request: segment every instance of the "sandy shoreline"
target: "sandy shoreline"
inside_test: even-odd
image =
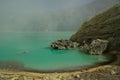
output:
[[[117,57],[115,61],[114,61],[110,64],[98,66],[99,67],[90,68],[82,70],[68,72],[60,73],[55,72],[53,73],[37,73],[33,72],[21,71],[16,71],[4,70],[0,70],[0,80],[120,80],[120,55],[115,56]]]

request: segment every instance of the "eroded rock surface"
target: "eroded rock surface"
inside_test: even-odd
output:
[[[90,45],[89,48],[89,53],[92,54],[101,54],[106,50],[108,45],[108,41],[107,40],[95,39],[97,40],[93,40]]]
[[[58,40],[52,43],[51,46],[51,47],[55,49],[64,50],[72,48],[75,48],[79,46],[79,43],[70,41],[71,40],[64,40],[60,39],[62,40]]]
[[[109,40],[108,42],[108,40],[96,39],[97,40],[93,40],[90,44],[88,44],[84,41],[83,40],[83,45],[79,47],[82,48],[80,49],[87,51],[91,54],[103,54],[103,53],[107,48]]]

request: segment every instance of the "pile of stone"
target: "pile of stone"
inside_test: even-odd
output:
[[[79,43],[70,41],[71,40],[64,40],[60,39],[62,40],[58,40],[52,43],[51,46],[52,48],[62,50],[66,50],[71,48],[75,48],[79,46]]]
[[[91,54],[102,54],[107,48],[109,40],[108,42],[108,40],[96,39],[97,40],[93,40],[90,44],[86,44],[85,41],[83,43],[85,44],[80,47],[80,48],[87,51]]]

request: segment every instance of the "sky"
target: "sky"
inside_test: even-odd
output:
[[[92,2],[96,0],[0,0],[0,31],[12,31],[16,30],[21,31],[21,30],[25,31],[27,30],[34,31],[39,30],[37,31],[46,30],[57,30],[57,28],[61,26],[64,27],[69,28],[70,25],[76,26],[72,25],[76,23],[71,23],[74,22],[70,19],[74,18],[72,19],[74,20],[78,17],[77,16],[73,17],[75,15],[71,15],[72,13],[72,9],[74,12],[74,8],[82,6]],[[65,25],[69,23],[70,23],[72,24],[67,25]],[[67,12],[66,10],[68,10],[68,14]],[[80,24],[76,25],[77,26]],[[65,29],[60,29],[63,30]],[[71,22],[69,21],[71,20]]]
[[[46,10],[46,12],[49,11],[58,11],[73,7],[83,5],[88,3],[92,1],[95,1],[93,0],[0,0],[0,12],[4,13],[2,14],[7,13],[12,13],[12,14],[16,13],[14,14],[19,13],[44,13]]]
[[[71,7],[78,5],[83,5],[92,1],[95,1],[93,0],[0,0],[0,6],[1,4],[4,8],[8,9],[6,8],[21,8],[19,7],[26,9],[28,9],[28,7],[31,8],[38,8],[36,9],[40,8],[38,9],[42,8],[51,9],[56,9],[54,8],[59,9],[61,9]]]

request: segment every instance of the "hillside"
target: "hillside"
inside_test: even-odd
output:
[[[80,42],[78,43],[83,43],[81,42],[86,41],[89,45],[89,41],[90,42],[94,39],[105,39],[109,41],[109,45],[107,51],[110,52],[120,51],[120,47],[119,49],[120,45],[120,3],[118,4],[117,4],[108,10],[102,13],[97,15],[88,21],[87,20],[73,36],[72,34],[72,38],[71,36],[70,40]]]
[[[82,6],[79,6],[78,4],[78,6],[66,9],[65,10],[65,11],[57,13],[57,15],[61,16],[60,17],[56,16],[53,16],[55,20],[54,21],[56,24],[56,21],[59,21],[59,24],[57,26],[57,30],[60,31],[64,31],[68,30],[69,31],[74,31],[72,30],[76,31],[83,22],[91,18],[99,13],[100,13],[110,8],[114,5],[118,3],[120,1],[116,0],[95,0]]]

